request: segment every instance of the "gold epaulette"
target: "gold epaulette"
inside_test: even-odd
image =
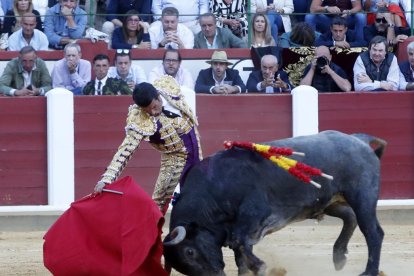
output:
[[[129,111],[128,116],[126,122],[126,130],[130,129],[134,130],[140,134],[144,136],[150,136],[154,134],[156,132],[157,128],[157,120],[156,118],[149,115],[139,107],[135,104],[129,107]]]

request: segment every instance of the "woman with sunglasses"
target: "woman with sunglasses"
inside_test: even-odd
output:
[[[112,37],[112,49],[151,49],[150,37],[148,31],[148,24],[140,19],[136,10],[129,10],[125,15],[122,27],[119,27],[114,30]]]

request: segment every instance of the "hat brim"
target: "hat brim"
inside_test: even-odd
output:
[[[226,60],[209,60],[205,62],[209,64],[210,64],[214,62],[225,63],[228,65],[230,65],[234,64]]]

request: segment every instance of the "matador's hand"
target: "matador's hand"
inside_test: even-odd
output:
[[[98,182],[95,187],[94,190],[95,193],[100,193],[98,194],[102,193],[103,188],[105,187],[106,183],[105,183],[102,181],[98,181]]]

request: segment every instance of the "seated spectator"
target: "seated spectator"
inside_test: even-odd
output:
[[[114,78],[108,76],[109,64],[109,57],[103,54],[99,54],[94,57],[93,62],[93,70],[95,75],[95,79],[88,82],[85,86],[83,90],[83,95],[125,95],[132,94],[131,90],[126,82],[120,79]]]
[[[153,68],[149,74],[149,82],[152,84],[156,80],[165,75],[168,75],[174,78],[180,86],[185,86],[194,91],[194,82],[190,71],[185,68],[181,65],[182,61],[182,57],[177,49],[167,49],[164,53],[162,64]]]
[[[37,57],[36,50],[30,46],[25,46],[20,51],[18,57],[14,58],[8,62],[0,78],[0,90],[4,95],[13,96],[42,96],[51,89],[51,85],[52,81],[49,72],[45,63],[43,60]]]
[[[402,90],[413,91],[414,89],[414,41],[408,44],[407,47],[408,60],[404,61],[399,64],[400,72],[399,85],[399,89]]]
[[[252,27],[251,46],[254,47],[260,47],[275,46],[276,44],[274,39],[270,33],[270,29],[269,22],[265,14],[263,14],[258,13],[253,16],[252,21]]]
[[[381,36],[385,37],[387,42],[388,42],[388,46],[392,46],[404,41],[408,37],[409,33],[403,33],[407,31],[405,29],[395,27],[392,22],[390,13],[383,9],[379,9],[379,12],[375,14],[375,23],[364,27],[364,40],[368,43],[376,36]]]
[[[201,70],[198,75],[195,86],[195,92],[198,93],[221,94],[234,94],[244,92],[246,91],[246,87],[241,78],[239,74],[238,70],[228,68],[232,63],[228,61],[226,51],[214,51],[210,61],[205,61],[212,66],[210,68]]]
[[[298,22],[293,27],[291,32],[284,33],[279,37],[278,46],[283,48],[296,47],[310,47],[315,46],[315,41],[320,37],[320,33],[313,30],[311,26],[305,22]]]
[[[112,48],[115,49],[151,49],[150,37],[148,31],[148,25],[145,21],[141,21],[137,11],[133,10],[129,10],[125,15],[123,19],[123,25],[115,29],[112,36]]]
[[[310,13],[310,7],[312,0],[293,0],[294,9],[294,13],[296,13],[292,16],[295,18],[297,23],[299,22],[303,22],[306,14]]]
[[[385,9],[387,13],[390,13],[390,18],[393,24],[398,27],[407,27],[407,22],[404,15],[403,11],[399,4],[399,0],[362,0],[363,9],[367,14],[367,24],[373,24],[375,21],[375,14],[381,9]]]
[[[78,43],[70,43],[65,45],[64,52],[64,58],[56,62],[52,71],[52,84],[53,88],[60,87],[66,88],[66,89],[71,91],[75,95],[82,95],[82,91],[84,86],[91,80],[91,66],[90,62],[81,58],[81,49]]]
[[[48,9],[53,6],[56,2],[55,0],[32,0],[33,6],[34,9],[38,11],[41,16],[41,20],[42,22],[43,23],[45,15],[46,15]]]
[[[201,30],[198,18],[200,15],[209,12],[209,0],[185,0],[187,1],[179,0],[152,0],[152,11],[155,20],[159,20],[161,15],[164,8],[170,6],[177,8],[177,9],[181,15],[179,18],[179,23],[182,23],[192,31],[195,36]]]
[[[291,30],[291,23],[289,14],[290,14],[294,11],[293,0],[251,0],[250,2],[251,11],[250,9],[251,14],[258,13],[266,14],[267,17],[271,27],[271,34],[275,41],[279,40],[278,39],[278,34],[292,31]],[[251,21],[254,22],[254,20]]]
[[[348,49],[352,47],[363,47],[368,45],[364,40],[357,40],[355,33],[353,30],[348,29],[346,21],[347,20],[342,17],[337,16],[332,20],[331,24],[330,31],[323,34],[316,40],[316,46],[320,46],[323,45],[329,47],[336,47],[341,48]]]
[[[399,87],[399,69],[397,60],[393,53],[389,53],[387,50],[388,46],[386,39],[382,36],[375,36],[368,45],[368,50],[359,55],[353,67],[354,77],[354,87],[356,91],[388,91],[397,90]]]
[[[102,26],[102,31],[106,33],[111,37],[113,32],[116,27],[123,27],[122,16],[130,10],[136,10],[140,14],[140,18],[144,21],[148,23],[152,22],[151,9],[151,1],[147,0],[137,1],[127,1],[113,0],[109,0],[107,4],[106,13],[107,14],[106,21]]]
[[[77,6],[77,0],[59,0],[59,2],[52,7],[48,9],[44,23],[44,31],[49,40],[50,47],[56,49],[62,49],[65,45],[83,37],[87,21],[86,12]]]
[[[149,30],[151,42],[151,49],[164,48],[171,47],[177,49],[192,49],[194,45],[194,36],[191,30],[184,25],[180,23],[178,23],[179,13],[177,9],[173,7],[165,7],[162,12],[161,20],[156,22],[152,23]]]
[[[228,28],[232,31],[234,35],[238,36],[240,38],[247,40],[248,28],[248,24],[246,8],[246,0],[233,1],[223,0],[210,0],[210,9],[213,14],[218,18],[217,23],[219,27]]]
[[[33,8],[32,0],[13,0],[13,8],[7,11],[5,17],[2,32],[10,35],[20,29],[21,29],[21,20],[22,16],[26,13],[33,13],[36,17],[36,29],[43,31],[42,23],[40,15],[38,11]]]
[[[132,65],[130,53],[129,49],[117,49],[115,55],[114,61],[115,67],[110,67],[108,73],[108,77],[120,79],[127,83],[132,92],[136,85],[143,82],[147,81],[146,75],[142,67],[138,65]]]
[[[215,15],[211,13],[205,13],[207,14],[202,14],[199,18],[201,29],[199,33],[195,35],[194,42],[194,48],[201,49],[211,49],[234,48],[247,48],[246,42],[240,38],[236,36],[227,28],[223,28],[217,27],[217,21]]]
[[[347,75],[343,69],[331,61],[332,57],[330,53],[329,48],[325,46],[320,46],[315,49],[314,57],[311,63],[305,68],[302,79],[300,83],[302,85],[307,85],[312,86],[320,92],[347,92],[351,90],[351,84],[348,79]]]
[[[25,46],[32,46],[36,51],[43,50],[48,50],[49,43],[46,35],[42,31],[35,29],[36,25],[36,16],[32,13],[25,13],[21,19],[21,24],[22,28],[11,35],[8,40],[8,51],[18,51]]]
[[[355,31],[357,40],[362,41],[363,39],[363,28],[366,24],[366,14],[361,12],[362,11],[361,0],[328,1],[318,0],[312,0],[310,8],[310,14],[305,15],[305,21],[315,30],[317,30],[323,33],[327,32],[328,30],[334,15],[339,15],[345,18],[347,23],[348,28],[352,27]]]
[[[264,55],[261,59],[261,70],[254,71],[250,73],[247,83],[247,92],[257,92],[269,94],[270,93],[275,93],[290,92],[292,88],[287,74],[283,70],[279,69],[278,59],[273,55]]]

